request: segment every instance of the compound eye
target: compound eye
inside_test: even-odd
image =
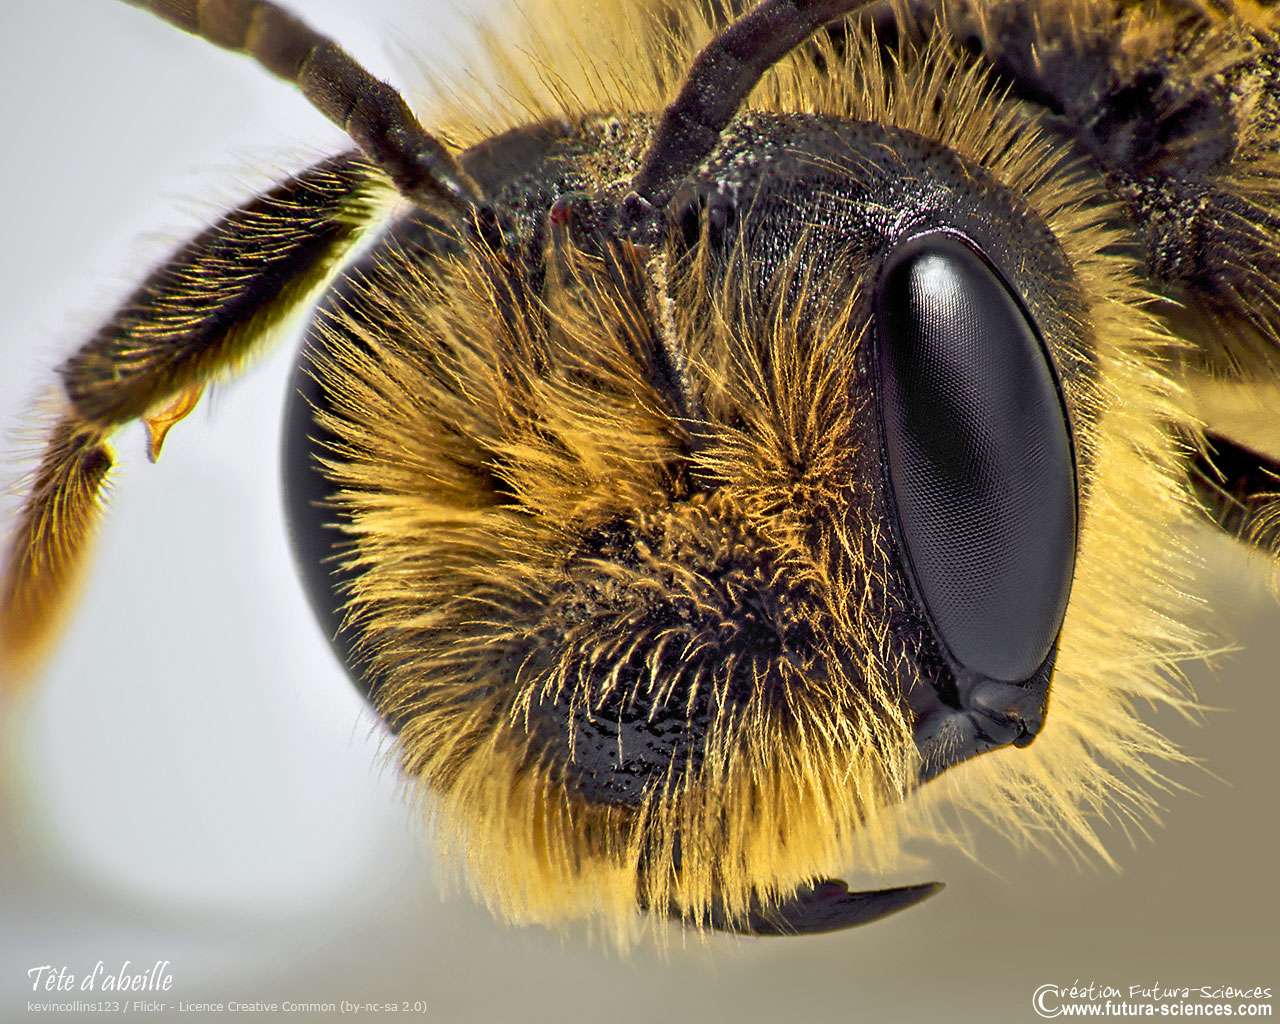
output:
[[[914,582],[937,637],[959,667],[991,679],[1015,683],[1030,679],[1046,660],[1061,627],[1070,590],[1076,546],[1076,471],[1067,415],[1048,354],[1034,322],[994,267],[976,247],[949,233],[932,233],[909,240],[888,256],[875,295],[876,340],[885,469],[895,511],[897,535]]]

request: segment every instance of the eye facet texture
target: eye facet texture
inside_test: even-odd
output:
[[[917,590],[939,640],[959,667],[1007,683],[1027,680],[1040,668],[1053,646],[1064,617],[1073,574],[1077,524],[1075,464],[1067,416],[1047,351],[1031,318],[990,263],[975,247],[950,233],[936,232],[909,239],[887,258],[875,295],[880,403],[886,474],[895,507],[898,538]]]

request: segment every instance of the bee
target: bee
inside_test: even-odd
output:
[[[1206,518],[1275,558],[1280,522],[1277,470],[1260,432],[1280,353],[1280,14],[1257,2],[767,0],[749,7],[716,0],[545,0],[520,44],[489,40],[497,83],[443,100],[431,134],[399,94],[293,15],[267,0],[132,0],[189,33],[256,59],[347,132],[355,148],[317,163],[222,217],[171,256],[59,370],[62,403],[14,526],[0,593],[0,657],[11,688],[33,675],[68,612],[113,467],[112,433],[143,420],[153,460],[210,383],[238,371],[296,311],[312,313],[287,401],[286,511],[300,576],[334,650],[394,736],[398,761],[481,900],[514,923],[593,920],[622,946],[659,921],[755,935],[819,933],[871,922],[933,896],[938,882],[851,893],[839,872],[894,863],[907,836],[945,834],[957,810],[1012,832],[1091,848],[1100,815],[1149,816],[1161,763],[1186,757],[1139,717],[1140,702],[1192,708],[1179,667],[1206,649],[1192,622],[1190,525]]]

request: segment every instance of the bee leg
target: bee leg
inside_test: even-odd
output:
[[[316,294],[386,204],[391,194],[376,173],[351,153],[319,164],[231,212],[195,238],[155,271],[113,317],[58,370],[67,396],[80,418],[108,429],[151,414],[189,390],[243,365],[276,325]]]
[[[101,497],[113,459],[107,438],[118,428],[136,419],[151,418],[159,428],[187,413],[205,384],[241,367],[285,318],[311,301],[395,196],[383,176],[353,154],[326,160],[232,212],[196,237],[149,277],[126,304],[59,369],[66,407],[52,431],[16,524],[0,583],[0,679],[10,683],[31,673],[56,630],[101,511]]]
[[[828,933],[874,922],[914,906],[935,895],[944,888],[943,883],[936,882],[851,893],[846,882],[835,879],[825,879],[799,888],[791,898],[776,907],[754,907],[743,920],[732,920],[719,908],[714,907],[708,924],[715,930],[762,936],[789,936]]]
[[[1280,557],[1280,462],[1220,435],[1209,434],[1203,449],[1197,452],[1190,467],[1190,483],[1196,498],[1213,523],[1232,536],[1275,557]]]
[[[1240,380],[1229,375],[1207,374],[1194,369],[1183,372],[1183,391],[1196,418],[1205,425],[1204,434],[1188,439],[1191,455],[1186,468],[1187,487],[1211,523],[1239,541],[1275,557],[1275,584],[1280,588],[1280,415],[1280,379],[1261,377]]]
[[[44,654],[78,581],[84,553],[90,542],[99,517],[102,493],[114,460],[104,432],[71,416],[61,419],[52,430],[12,536],[10,554],[0,586],[0,685],[27,676]]]

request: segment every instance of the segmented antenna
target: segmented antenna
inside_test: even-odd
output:
[[[404,196],[427,206],[445,205],[462,216],[481,205],[480,189],[438,139],[425,131],[396,89],[372,76],[334,42],[267,0],[124,0],[216,45],[249,55],[274,74],[298,86],[314,107],[349,134],[368,158],[383,170]]]
[[[676,100],[666,108],[632,185],[631,207],[638,212],[665,208],[676,188],[714,149],[723,131],[767,69],[829,22],[835,21],[866,5],[869,0],[764,0],[709,43],[695,60]]]

